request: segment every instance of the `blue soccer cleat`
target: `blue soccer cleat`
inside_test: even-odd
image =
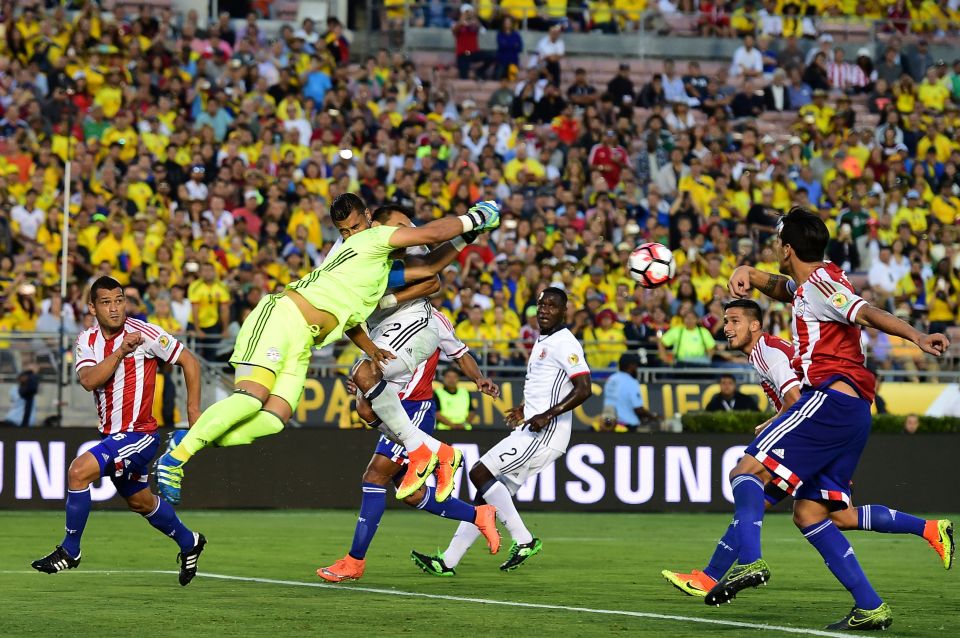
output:
[[[168,501],[171,505],[179,505],[181,498],[181,485],[184,474],[183,463],[175,459],[168,453],[161,457],[157,463],[155,474],[157,482],[157,487],[161,497]]]

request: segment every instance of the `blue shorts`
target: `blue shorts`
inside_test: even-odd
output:
[[[745,454],[753,456],[774,476],[769,485],[795,498],[828,502],[832,509],[844,509],[850,505],[850,488],[853,475],[869,436],[872,420],[868,401],[828,389],[807,391],[787,412],[760,433],[746,449]]]
[[[430,434],[434,431],[436,408],[433,401],[411,401],[403,400],[402,404],[413,425],[425,433]],[[386,457],[395,463],[403,465],[407,463],[407,453],[403,445],[390,440],[385,435],[381,434],[374,452]]]
[[[100,475],[110,477],[120,495],[127,498],[148,487],[150,465],[157,451],[160,438],[155,434],[135,432],[106,435],[98,444],[88,450],[97,460],[100,466]]]

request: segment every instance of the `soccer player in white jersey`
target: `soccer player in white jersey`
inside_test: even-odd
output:
[[[736,299],[726,305],[724,311],[724,331],[731,349],[743,352],[759,376],[761,385],[778,414],[755,428],[757,435],[787,411],[800,397],[801,384],[792,364],[795,352],[792,344],[778,337],[762,331],[763,317],[759,304],[749,299]],[[898,533],[915,534],[925,539],[940,557],[946,569],[952,566],[952,539],[948,536],[943,540],[938,532],[941,521],[932,520],[918,526],[906,526],[902,524],[905,518],[920,520],[882,505],[867,505],[831,511],[829,517],[840,530],[866,530],[884,533]],[[719,542],[706,568],[702,571],[694,569],[689,573],[680,573],[664,570],[661,575],[679,590],[691,596],[704,597],[733,565],[737,555],[737,542],[735,526],[731,524]],[[785,497],[785,483],[777,477],[765,492],[766,508],[775,505]],[[949,520],[944,527],[952,527]]]
[[[361,579],[365,569],[365,557],[384,513],[387,487],[391,482],[397,485],[407,468],[407,456],[404,446],[381,435],[363,477],[361,507],[350,550],[347,555],[330,566],[317,569],[317,575],[330,582]],[[499,396],[499,388],[483,375],[466,345],[457,337],[451,324],[443,314],[431,308],[433,327],[439,334],[440,347],[412,373],[392,378],[389,382],[401,385],[399,393],[404,408],[414,424],[429,435],[435,427],[436,407],[433,402],[433,383],[441,353],[455,361],[461,369],[476,385],[479,390],[491,396]],[[424,486],[403,501],[408,505],[444,518],[458,520],[474,524],[485,536],[491,553],[497,553],[500,542],[494,506],[481,504],[476,506],[452,497],[440,503],[436,500],[434,487]],[[376,415],[361,395],[357,401],[357,412],[368,424],[376,420]]]
[[[591,395],[591,377],[581,345],[564,324],[567,305],[567,294],[559,288],[547,287],[538,296],[537,313],[540,334],[530,354],[524,386],[524,403],[507,414],[507,422],[515,431],[488,451],[470,471],[470,478],[477,489],[477,500],[496,506],[498,516],[514,539],[508,558],[499,568],[504,571],[514,570],[542,549],[542,541],[531,534],[518,513],[512,497],[529,477],[534,476],[562,456],[568,447],[572,425],[572,411]],[[413,551],[410,557],[426,573],[438,576],[455,575],[455,566],[481,533],[474,524],[462,522],[445,552],[432,556]]]
[[[100,442],[74,459],[68,470],[68,492],[66,500],[66,536],[52,553],[31,563],[34,569],[50,574],[77,567],[81,561],[80,540],[91,509],[90,483],[108,475],[132,511],[141,514],[149,523],[179,545],[179,583],[186,586],[196,574],[198,558],[206,542],[204,536],[185,528],[169,503],[148,490],[149,466],[158,448],[157,424],[152,412],[157,369],[159,365],[172,364],[181,367],[186,382],[188,419],[191,424],[200,416],[200,369],[197,359],[180,343],[161,328],[126,316],[126,301],[121,283],[109,277],[100,277],[90,288],[89,310],[96,317],[96,325],[82,333],[77,340],[75,365],[82,387],[93,392],[99,418]]]

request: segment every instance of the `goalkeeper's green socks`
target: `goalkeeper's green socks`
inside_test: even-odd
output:
[[[257,414],[241,423],[213,442],[215,446],[225,447],[250,444],[256,439],[275,434],[283,430],[284,424],[278,416],[268,411],[260,410]]]
[[[259,400],[247,394],[236,392],[231,395],[207,408],[191,428],[178,446],[168,455],[183,464],[200,450],[208,446],[239,424],[260,412],[262,404]]]

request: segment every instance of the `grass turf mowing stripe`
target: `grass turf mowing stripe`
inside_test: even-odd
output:
[[[230,575],[198,572],[197,577],[230,581],[298,587],[322,588],[349,592],[423,598],[489,605],[575,612],[592,614],[622,616],[689,623],[695,623],[780,632],[784,633],[841,638],[845,638],[849,634],[795,627],[743,622],[625,610],[616,610],[521,602],[425,593],[350,585],[338,585],[316,582],[309,582]],[[141,574],[177,575],[178,571],[160,570],[88,570],[86,571],[71,571],[71,575]],[[27,570],[0,570],[0,574],[32,574],[38,572]]]

